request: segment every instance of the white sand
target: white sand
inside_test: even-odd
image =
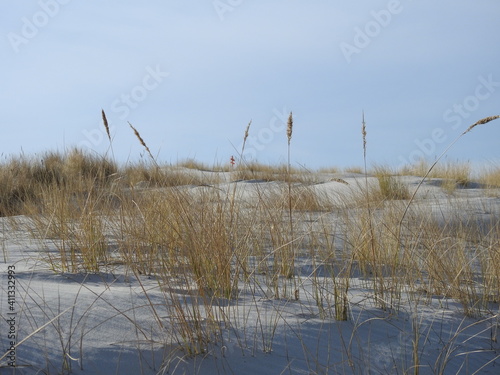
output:
[[[0,224],[3,229],[1,243],[4,259],[0,264],[0,312],[3,319],[0,340],[1,356],[9,350],[8,320],[15,316],[17,341],[25,340],[16,349],[16,369],[9,368],[6,357],[1,362],[0,374],[58,374],[71,372],[77,374],[377,374],[393,374],[412,373],[412,340],[419,339],[420,374],[471,374],[500,374],[500,344],[491,337],[499,334],[498,303],[491,308],[497,313],[475,318],[465,318],[459,302],[439,296],[421,296],[422,301],[429,297],[428,303],[412,304],[415,294],[401,297],[402,304],[386,311],[375,306],[370,280],[353,277],[349,291],[349,321],[337,321],[331,317],[322,317],[312,295],[311,259],[300,258],[297,263],[300,273],[300,297],[298,301],[274,299],[263,290],[252,291],[248,285],[241,285],[240,295],[223,311],[231,317],[232,327],[222,327],[223,337],[208,345],[206,353],[192,357],[179,349],[171,335],[173,322],[157,280],[147,276],[140,276],[140,282],[128,271],[118,266],[109,272],[96,275],[60,274],[51,271],[43,260],[47,250],[57,251],[51,241],[41,244],[20,227],[11,227],[8,218],[2,218]],[[447,215],[450,199],[467,201],[464,218],[482,220],[499,220],[500,200],[486,195],[485,190],[469,189],[458,191],[452,198],[430,181],[424,184],[415,203],[418,207],[432,210],[436,217]],[[364,179],[354,175],[343,177],[350,186],[329,180],[331,175],[313,187],[334,197],[358,184],[364,184]],[[8,266],[15,266],[15,315],[8,315]],[[251,199],[257,185],[263,190],[275,187],[278,183],[238,182],[244,198]],[[406,177],[405,181],[413,188],[419,183],[419,178]],[[217,187],[224,189],[235,186],[228,181]],[[157,316],[165,327],[160,327]],[[156,316],[150,303],[155,305]]]

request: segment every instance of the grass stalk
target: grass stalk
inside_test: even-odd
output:
[[[293,130],[293,116],[292,112],[290,112],[287,123],[287,156],[288,154],[287,163],[287,175],[288,197],[288,216],[289,220],[290,242],[290,249],[286,249],[289,253],[286,257],[286,261],[290,263],[283,269],[285,277],[289,278],[293,278],[295,273],[295,256],[294,235],[293,215],[292,198],[291,173],[291,142]]]
[[[366,216],[365,218],[368,228],[368,244],[371,255],[371,266],[373,274],[373,278],[374,296],[377,304],[384,310],[387,308],[384,294],[385,288],[385,284],[384,277],[381,273],[379,267],[379,259],[377,249],[376,239],[373,224],[373,217],[369,194],[368,174],[367,163],[367,135],[364,111],[362,112],[362,126],[363,152],[364,172],[366,208]],[[361,220],[363,220],[362,216]]]

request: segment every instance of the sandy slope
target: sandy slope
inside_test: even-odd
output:
[[[417,306],[407,302],[385,312],[375,306],[370,291],[370,282],[360,277],[351,279],[349,321],[337,321],[330,317],[322,317],[312,295],[309,258],[301,258],[297,266],[300,272],[300,301],[271,298],[264,290],[250,290],[249,285],[242,285],[238,298],[225,304],[224,312],[232,317],[232,326],[223,328],[224,336],[208,346],[206,354],[190,357],[177,348],[176,341],[170,334],[173,323],[157,279],[141,275],[139,280],[127,270],[118,266],[106,273],[95,275],[56,274],[49,269],[39,249],[54,248],[48,240],[44,245],[35,240],[20,226],[11,226],[11,221],[3,217],[2,246],[4,258],[0,264],[0,312],[3,319],[0,340],[1,354],[8,352],[9,306],[7,296],[8,266],[15,266],[16,287],[15,316],[18,342],[27,339],[16,348],[17,369],[8,368],[6,358],[2,359],[0,373],[33,374],[83,373],[88,374],[333,374],[394,374],[412,370],[412,342],[419,337],[420,373],[471,374],[475,373],[500,374],[500,344],[491,339],[498,329],[498,314],[479,318],[464,317],[458,302],[438,296],[421,296],[428,301]],[[500,213],[500,199],[487,196],[482,189],[467,189],[457,192],[453,199],[467,201],[464,218],[474,217],[478,220],[498,220]],[[438,217],[446,217],[451,197],[429,181],[419,191],[418,207],[431,211]],[[358,175],[340,176],[350,185],[340,184],[326,175],[312,188],[336,198],[341,192],[366,183]],[[252,199],[257,187],[262,191],[275,188],[280,183],[248,182],[238,182],[242,199]],[[224,190],[234,187],[229,177],[216,187]],[[413,188],[420,182],[418,178],[406,177],[405,182]],[[402,301],[415,300],[408,294]],[[155,307],[156,315],[151,308],[151,302]]]

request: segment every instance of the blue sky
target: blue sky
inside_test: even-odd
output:
[[[64,0],[14,1],[0,0],[0,79],[0,124],[2,132],[2,157],[24,153],[31,154],[77,146],[104,154],[110,149],[101,120],[101,108],[105,110],[112,130],[114,157],[119,161],[138,160],[144,152],[127,124],[132,122],[161,163],[195,158],[208,164],[226,162],[240,151],[245,126],[253,120],[244,157],[267,163],[286,162],[286,116],[293,110],[292,163],[309,167],[362,165],[361,113],[365,112],[368,135],[368,162],[396,166],[425,157],[431,161],[462,131],[481,118],[500,113],[500,2],[491,0],[465,1],[433,1],[221,0],[79,1]],[[458,142],[446,158],[490,165],[499,159],[500,122],[496,121],[476,129]]]

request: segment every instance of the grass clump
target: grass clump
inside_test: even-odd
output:
[[[186,158],[188,159],[181,160],[175,164],[177,167],[190,169],[198,171],[213,171],[214,169],[218,171],[222,171],[225,169],[216,167],[217,168],[211,168],[206,164],[196,160],[192,158]]]
[[[185,174],[175,174],[167,173],[167,167],[164,168],[141,161],[136,164],[129,164],[124,167],[121,173],[121,178],[126,186],[134,188],[152,188],[174,186],[193,183],[194,179]]]
[[[364,172],[364,171],[363,167],[355,166],[350,166],[352,167],[348,167],[344,168],[344,172],[346,173],[359,174],[363,174]]]
[[[326,167],[321,167],[316,171],[319,173],[327,173],[336,174],[341,172],[341,169],[337,167],[333,166],[329,167],[325,166]]]
[[[408,185],[401,181],[399,177],[394,175],[394,174],[389,168],[379,167],[375,167],[375,177],[377,178],[379,185],[379,192],[382,200],[406,200],[410,198],[410,194]]]
[[[52,189],[65,189],[70,192],[87,193],[101,189],[108,189],[118,170],[115,163],[105,158],[74,148],[65,153],[48,152],[38,157],[29,158],[23,155],[12,158],[0,166],[0,216],[24,214],[26,205],[43,205],[45,193]]]
[[[494,166],[492,167],[486,168],[482,171],[481,172],[478,178],[478,180],[482,186],[487,187],[485,188],[493,189],[500,188],[500,167],[496,167]]]
[[[472,182],[472,171],[470,163],[466,162],[449,162],[442,164],[436,164],[431,170],[432,164],[424,160],[420,160],[418,163],[404,168],[401,173],[407,175],[411,175],[423,177],[427,174],[427,178],[440,179],[440,185],[447,193],[453,193],[458,188],[467,188]],[[427,173],[431,168],[430,173]]]
[[[288,166],[286,165],[273,166],[264,164],[257,162],[249,162],[239,166],[237,173],[237,180],[259,180],[268,182],[271,181],[286,181],[288,173]]]
[[[470,164],[465,162],[461,163],[457,162],[451,163],[449,162],[442,165],[438,165],[432,172],[430,175],[431,178],[442,178],[441,186],[444,190],[450,193],[454,192],[458,188],[465,188],[469,186],[472,181],[471,178],[471,168]]]

